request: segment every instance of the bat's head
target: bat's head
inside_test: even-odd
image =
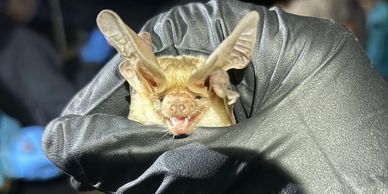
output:
[[[159,88],[155,88],[154,92],[151,92],[153,107],[173,135],[178,135],[189,134],[194,128],[208,108],[211,103],[211,92],[204,85],[203,90],[196,91],[190,90],[190,78],[193,72],[194,72],[203,64],[204,58],[200,57],[180,56],[175,57],[167,56],[157,58],[159,68],[164,76],[163,85],[163,90],[159,90]]]
[[[255,45],[259,16],[256,12],[250,12],[242,19],[232,32],[216,49],[209,57],[175,56],[177,57],[166,56],[156,58],[152,50],[151,43],[151,36],[147,33],[142,33],[138,35],[125,25],[118,15],[113,12],[108,10],[103,10],[97,18],[97,23],[101,31],[110,43],[118,52],[124,61],[120,64],[120,72],[124,76],[135,92],[142,94],[150,100],[154,111],[158,116],[162,118],[165,124],[173,135],[177,135],[190,134],[196,125],[215,102],[223,101],[223,111],[229,112],[228,106],[234,103],[238,97],[237,93],[230,90],[229,81],[226,71],[232,68],[239,69],[245,68],[249,62]]]

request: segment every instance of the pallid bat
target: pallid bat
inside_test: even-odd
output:
[[[244,69],[250,61],[255,44],[259,19],[258,13],[254,11],[250,12],[243,17],[232,32],[208,57],[184,55],[180,56],[154,56],[150,33],[145,32],[138,35],[124,23],[116,13],[110,10],[102,10],[97,17],[97,23],[100,30],[107,40],[117,51],[122,59],[119,69],[122,75],[127,81],[131,87],[131,101],[128,119],[133,120],[145,125],[160,125],[167,126],[169,133],[174,136],[189,135],[196,126],[213,127],[229,126],[236,123],[232,110],[232,107],[240,95],[231,89],[227,70],[232,69]]]

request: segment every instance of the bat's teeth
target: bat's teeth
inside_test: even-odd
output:
[[[184,119],[180,119],[176,117],[171,117],[170,119],[171,125],[175,128],[180,129],[184,129],[188,126],[189,122],[189,120],[186,116]]]
[[[183,125],[185,126],[185,128],[188,126],[189,120],[188,118],[185,118]]]

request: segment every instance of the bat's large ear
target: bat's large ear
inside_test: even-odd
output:
[[[143,33],[140,37],[122,21],[120,17],[114,12],[110,10],[102,10],[97,17],[97,25],[102,33],[108,41],[117,51],[123,59],[123,61],[120,65],[120,71],[121,73],[132,87],[139,92],[155,92],[163,90],[165,79],[164,74],[159,71],[156,58],[152,50],[149,34]]]
[[[190,81],[194,84],[199,85],[203,84],[211,73],[217,68],[221,68],[226,71],[233,68],[236,69],[241,69],[245,68],[248,64],[250,60],[255,46],[258,26],[259,22],[259,14],[255,11],[251,11],[242,18],[233,31],[213,52],[208,58],[204,66],[199,69],[191,76]]]

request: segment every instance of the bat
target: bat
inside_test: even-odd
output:
[[[239,97],[238,93],[232,90],[227,71],[231,69],[243,69],[249,64],[256,40],[259,17],[258,12],[252,11],[245,15],[236,26],[230,35],[208,56],[193,56],[189,55],[171,56],[160,56],[156,57],[152,49],[151,35],[147,32],[136,34],[131,28],[127,26],[117,14],[110,10],[102,10],[97,17],[97,25],[104,36],[117,51],[122,59],[119,69],[122,75],[127,81],[131,87],[130,93],[131,97],[130,109],[128,119],[147,125],[159,125],[166,126],[170,134],[174,136],[187,135],[191,134],[196,126],[211,127],[219,127],[228,126],[236,123],[233,113],[233,105]]]

